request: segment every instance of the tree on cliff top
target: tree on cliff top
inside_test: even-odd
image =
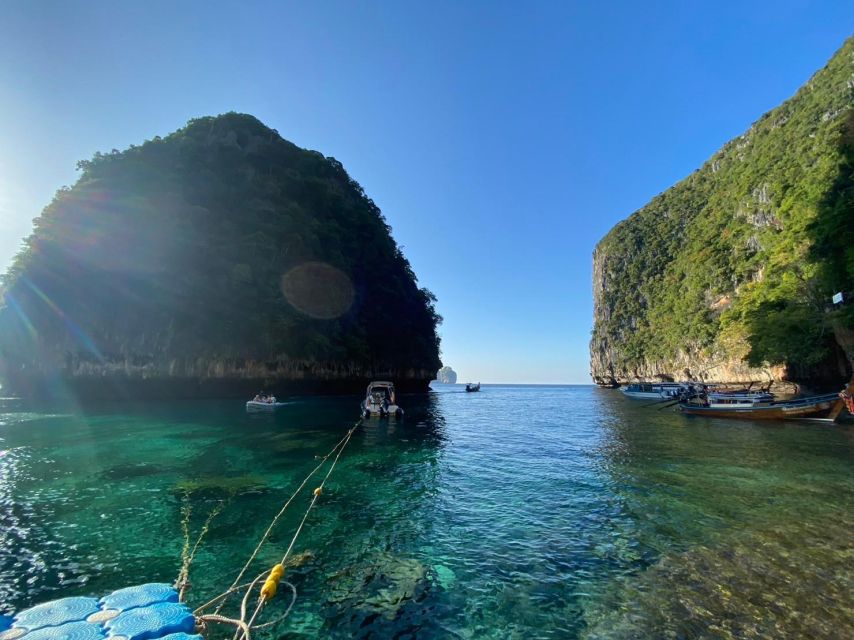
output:
[[[417,286],[415,274],[392,237],[382,213],[336,159],[296,147],[250,115],[233,113],[196,119],[173,134],[80,162],[81,177],[73,187],[60,190],[35,223],[35,230],[3,279],[5,305],[0,311],[0,348],[8,365],[44,367],[82,361],[214,358],[288,359],[338,364],[342,366],[435,371],[440,365],[435,296]]]

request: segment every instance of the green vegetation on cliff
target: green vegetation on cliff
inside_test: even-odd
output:
[[[741,360],[752,366],[780,363],[808,369],[827,359],[834,341],[826,308],[833,292],[854,290],[854,39],[849,39],[827,64],[793,98],[761,117],[745,134],[728,143],[701,168],[619,224],[598,245],[595,256],[596,319],[591,346],[594,375],[626,375],[650,362],[667,371],[668,364],[692,358],[696,361]],[[837,312],[840,322],[852,325],[848,312]]]
[[[69,374],[87,370],[102,376],[114,366],[138,366],[168,373],[170,362],[206,361],[238,371],[245,360],[263,361],[271,372],[282,362],[323,363],[363,376],[376,371],[423,371],[424,385],[440,366],[435,297],[417,286],[415,274],[391,235],[382,213],[336,159],[297,147],[251,116],[232,113],[193,120],[171,135],[78,163],[82,175],[73,187],[60,190],[35,223],[35,230],[3,280],[5,305],[0,311],[0,348],[8,372],[58,368]]]

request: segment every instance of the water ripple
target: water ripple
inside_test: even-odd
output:
[[[479,395],[445,387],[428,397],[404,397],[408,417],[401,423],[372,421],[359,431],[326,488],[320,508],[311,515],[297,551],[310,551],[305,564],[288,573],[301,594],[293,615],[277,631],[303,637],[546,638],[678,638],[843,637],[854,629],[848,595],[854,581],[850,533],[854,520],[851,431],[805,425],[768,426],[744,422],[706,421],[645,409],[618,394],[586,387],[485,387]],[[60,595],[98,595],[140,580],[173,581],[180,563],[182,504],[192,505],[191,530],[197,531],[211,508],[225,501],[193,566],[190,603],[203,601],[226,586],[283,500],[354,418],[356,398],[319,398],[292,403],[275,415],[245,415],[239,403],[191,402],[44,411],[8,400],[0,409],[0,614]],[[281,558],[299,514],[295,511],[273,535],[257,561],[259,570]]]

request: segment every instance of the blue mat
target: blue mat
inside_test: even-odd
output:
[[[14,616],[13,628],[18,627],[32,631],[47,627],[59,626],[69,622],[81,621],[99,610],[98,602],[95,598],[79,597],[70,597],[47,602],[36,606],[19,613]]]
[[[28,633],[23,636],[29,640],[103,640],[105,637],[104,629],[99,626],[80,621],[81,622],[72,622],[57,626],[45,627]]]
[[[196,620],[187,606],[178,602],[178,593],[169,584],[150,583],[117,590],[99,599],[84,597],[70,597],[47,602],[17,613],[12,617],[0,616],[0,640],[105,640],[117,636],[132,640],[203,640],[202,636],[193,633]]]
[[[115,618],[106,622],[107,636],[122,636],[130,640],[149,640],[162,637],[167,634],[179,632],[193,632],[195,625],[195,619],[191,612],[185,605],[178,603],[158,603],[150,606],[135,608],[123,612]]]
[[[120,589],[102,598],[99,603],[103,609],[116,609],[121,611],[149,605],[160,602],[178,602],[178,594],[170,585],[163,583],[149,583]]]

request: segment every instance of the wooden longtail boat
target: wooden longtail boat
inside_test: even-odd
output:
[[[843,406],[843,400],[840,394],[828,394],[785,401],[725,404],[714,402],[700,402],[688,400],[678,403],[679,410],[683,413],[713,417],[749,419],[766,419],[775,420],[821,416],[826,414],[829,419],[835,419],[839,414]]]

